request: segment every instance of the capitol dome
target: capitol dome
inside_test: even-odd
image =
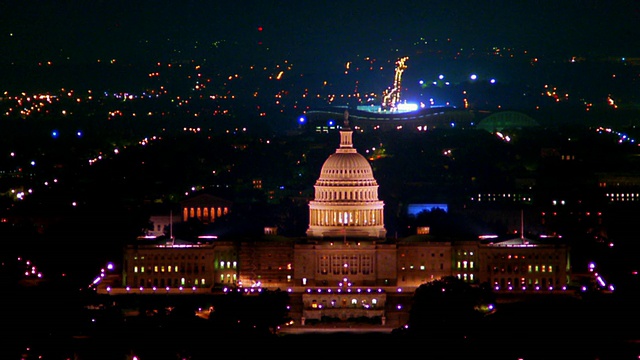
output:
[[[370,181],[375,182],[372,170],[370,165],[366,158],[352,149],[354,152],[337,152],[331,155],[325,162],[322,168],[318,182],[323,183],[328,181],[332,182],[337,181]]]
[[[383,221],[383,211],[384,203],[378,199],[378,185],[373,175],[372,169],[367,159],[356,151],[352,143],[352,131],[348,124],[348,112],[345,111],[345,125],[340,131],[340,146],[335,153],[329,156],[323,165],[319,178],[315,184],[315,198],[309,203],[310,213],[309,227],[307,231],[307,237],[363,237],[384,238],[386,234]]]

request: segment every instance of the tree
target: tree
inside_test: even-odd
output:
[[[247,294],[243,292],[233,292],[217,297],[214,301],[214,310],[209,317],[215,329],[223,329],[227,335],[265,335],[274,334],[279,326],[284,324],[287,320],[289,299],[289,295],[286,291],[276,290],[268,290],[264,289],[258,294]]]
[[[485,315],[488,304],[494,304],[494,296],[489,286],[473,286],[454,276],[448,276],[428,283],[422,284],[414,293],[412,305],[409,315],[408,329],[410,333],[427,335],[438,338],[458,338],[470,336],[477,328],[478,324]]]

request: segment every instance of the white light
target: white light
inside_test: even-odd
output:
[[[418,104],[408,103],[400,103],[399,105],[398,103],[397,109],[400,111],[414,111],[418,109]]]

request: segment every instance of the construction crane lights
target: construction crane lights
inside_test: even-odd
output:
[[[406,56],[398,59],[395,64],[396,65],[393,86],[390,90],[385,90],[383,98],[382,107],[388,109],[395,109],[397,105],[401,100],[401,89],[402,75],[404,71],[407,67],[405,63],[410,58]]]

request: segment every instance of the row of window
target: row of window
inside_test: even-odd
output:
[[[494,278],[493,282],[494,286],[507,287],[511,286],[515,287],[528,286],[540,286],[544,287],[549,286],[560,286],[560,280],[556,278],[527,278],[523,277],[521,278]]]
[[[315,200],[327,200],[331,201],[336,200],[377,200],[377,192],[374,188],[373,190],[343,191],[317,191]]]
[[[522,271],[530,273],[537,272],[553,272],[554,270],[553,265],[526,265],[521,268],[518,266],[512,266],[510,265],[505,268],[499,268],[491,265],[487,265],[488,272],[495,272],[493,273],[501,272],[516,273]],[[473,261],[458,261],[456,269],[474,269],[475,267]],[[425,272],[426,268],[425,265],[421,265],[418,269]],[[444,270],[444,265],[442,262],[440,265],[440,270]],[[408,269],[405,266],[401,267],[401,271],[405,271]],[[409,265],[409,270],[413,270],[415,269],[413,265]]]
[[[140,278],[134,277],[134,283],[138,283],[140,287],[148,287],[152,286],[161,287],[170,287],[189,286],[193,285],[198,286],[206,286],[206,281],[204,278],[198,279],[188,280],[184,277],[180,278]]]
[[[422,265],[418,267],[414,267],[414,265],[410,265],[408,268],[410,270],[415,270],[416,268],[420,270],[420,271],[424,271],[427,270],[425,265]],[[443,270],[444,268],[444,263],[440,263],[439,266],[439,270]],[[407,269],[407,267],[405,266],[403,266],[399,269],[402,271],[406,271]],[[432,265],[431,270],[436,270],[435,267],[436,264],[430,264]]]
[[[144,273],[145,271],[149,272],[160,273],[169,272],[178,273],[198,273],[200,268],[202,272],[205,272],[205,265],[203,265],[199,268],[197,264],[192,265],[187,263],[186,267],[183,263],[181,266],[175,265],[167,265],[169,266],[162,265],[158,266],[158,265],[146,267],[144,266],[133,266],[133,273]]]
[[[221,274],[220,277],[220,283],[222,283],[235,284],[237,280],[237,275],[235,274]]]
[[[319,265],[318,270],[320,274],[325,275],[331,273],[334,275],[346,275],[350,274],[353,275],[360,274],[367,275],[373,272],[373,261],[371,255],[359,254],[348,255],[345,254],[341,255],[333,255],[329,256],[325,255],[318,257],[318,263]]]
[[[529,273],[548,272],[550,273],[554,271],[553,265],[529,265],[521,267],[516,266],[512,267],[510,266],[499,268],[495,266],[488,265],[486,269],[490,272],[497,273],[499,272],[504,273],[504,272],[511,273]]]
[[[220,217],[229,213],[229,207],[213,207],[209,208],[205,207],[200,207],[196,208],[183,208],[183,221],[186,221],[190,218],[197,218],[201,220],[208,220],[212,221],[216,219],[214,218]]]
[[[348,304],[346,299],[344,299],[340,302],[334,299],[328,302],[324,300],[320,303],[315,299],[311,301],[310,307],[313,309],[332,308],[343,307],[361,307],[367,309],[371,308],[375,308],[378,304],[378,300],[376,298],[370,299],[370,302],[364,299],[358,303],[358,299],[352,298]]]
[[[528,258],[524,255],[515,255],[507,254],[509,255],[501,254],[495,254],[493,255],[487,255],[487,259],[490,260],[495,260],[499,259],[504,260],[520,260]],[[558,260],[560,255],[556,254],[549,254],[548,256],[536,254],[532,256],[529,256],[529,259],[535,259],[535,260],[548,258],[550,260],[554,260],[552,259]]]
[[[465,273],[461,274],[460,273],[456,274],[456,276],[457,278],[462,280],[466,282],[472,282],[472,284],[475,280],[475,278],[474,274],[469,274]]]
[[[440,253],[439,256],[440,258],[444,257],[444,253]],[[431,253],[431,257],[435,257],[436,255],[435,253]],[[401,257],[405,257],[407,255],[403,253],[402,255],[401,253]],[[421,257],[423,257],[426,255],[423,253],[422,252]],[[459,253],[458,255],[460,255]]]
[[[135,255],[133,258],[134,261],[143,260],[165,260],[165,256],[163,255],[158,255],[145,257],[144,255],[140,256]],[[166,256],[166,260],[191,260],[192,256],[190,255],[186,255],[186,257],[183,253],[182,255],[168,255]],[[205,255],[199,256],[194,254],[193,259],[195,260],[200,259],[205,260]]]

